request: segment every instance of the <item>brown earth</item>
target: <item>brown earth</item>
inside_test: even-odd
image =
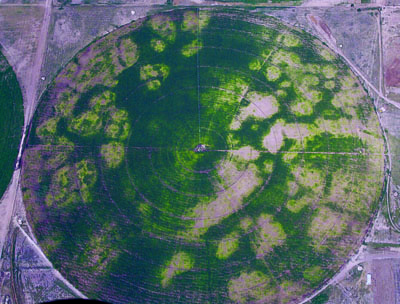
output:
[[[386,67],[385,65],[385,70],[384,74],[385,80],[386,85],[390,87],[400,87],[400,58],[394,58]]]
[[[372,270],[371,274],[372,278],[372,283],[374,298],[373,304],[396,304],[395,293],[395,288],[392,268],[393,264],[392,260],[375,260],[372,264]]]

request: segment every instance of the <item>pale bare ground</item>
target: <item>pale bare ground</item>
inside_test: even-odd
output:
[[[384,251],[374,252],[369,252],[366,246],[362,245],[359,249],[357,253],[349,259],[349,260],[334,277],[329,280],[326,284],[309,296],[305,298],[297,304],[305,304],[328,288],[330,286],[338,283],[345,279],[351,269],[356,266],[362,263],[376,261],[394,259],[399,259],[399,253],[396,247],[391,248],[391,246]]]
[[[226,171],[222,168],[219,173],[223,179],[229,181],[232,177],[223,175],[227,174],[236,176],[240,175],[239,179],[232,184],[230,186],[226,191],[220,192],[215,200],[209,203],[202,203],[195,207],[191,212],[196,218],[194,225],[191,230],[184,234],[190,237],[198,237],[208,230],[208,228],[219,223],[223,219],[240,209],[243,205],[243,198],[252,192],[257,185],[259,185],[262,181],[256,174],[257,169],[254,165],[250,165],[241,172],[232,168]],[[231,167],[235,165],[228,162],[225,166]]]
[[[266,149],[272,153],[277,153],[282,146],[283,142],[285,136],[291,139],[295,139],[302,144],[304,137],[310,135],[310,131],[308,130],[306,125],[302,124],[287,124],[283,121],[277,121],[271,128],[269,133],[264,137],[263,141],[263,145]]]
[[[400,110],[400,103],[396,101],[392,100],[388,98],[379,91],[364,75],[355,65],[350,59],[346,57],[340,48],[336,45],[336,39],[332,36],[330,32],[327,32],[321,27],[320,18],[312,15],[308,15],[307,17],[310,23],[320,36],[327,44],[331,50],[335,52],[336,54],[341,56],[350,67],[353,72],[360,77],[369,88],[376,94],[386,102],[394,106]]]
[[[52,264],[45,255],[41,249],[36,243],[25,231],[19,224],[17,220],[14,217],[13,225],[15,225],[21,232],[25,237],[26,239],[34,249],[35,251],[42,260],[43,264],[46,265],[50,266],[53,270],[54,276],[64,283],[68,288],[81,298],[86,298],[84,295],[71,284],[54,268]]]
[[[252,116],[259,118],[267,118],[278,112],[278,103],[274,96],[260,93],[256,92],[248,92],[246,98],[251,103],[247,107],[243,108],[237,118],[236,117],[231,126],[231,129],[236,130],[240,128],[241,122],[245,120],[247,117]]]
[[[349,1],[343,0],[305,0],[301,5],[301,6],[306,7],[326,7],[335,6],[344,3],[349,3]]]
[[[46,0],[45,9],[42,25],[40,33],[33,67],[31,68],[31,72],[28,79],[28,84],[26,88],[25,126],[27,126],[31,119],[35,109],[37,102],[36,96],[38,84],[40,80],[40,76],[41,68],[43,63],[45,51],[51,16],[52,6],[52,0]]]
[[[26,89],[29,83],[29,79],[28,75],[33,64],[41,27],[41,23],[44,13],[44,9],[43,4],[39,6],[25,6],[21,7],[13,6],[12,7],[0,6],[0,44],[2,48],[1,52],[3,53],[12,67],[18,79],[24,99],[24,108],[26,105]]]
[[[372,284],[374,299],[374,303],[385,304],[391,304],[396,303],[395,290],[396,289],[395,284],[394,271],[396,271],[396,265],[393,265],[392,260],[373,260],[372,263]]]
[[[11,182],[3,196],[0,202],[0,224],[1,222],[0,229],[0,253],[5,243],[9,228],[10,221],[13,213],[14,203],[16,198],[17,192],[19,185],[20,169],[14,171],[14,173]]]
[[[231,152],[234,155],[244,159],[245,160],[253,160],[258,158],[260,153],[259,151],[255,150],[249,146],[246,146],[239,149],[240,150],[235,150]]]

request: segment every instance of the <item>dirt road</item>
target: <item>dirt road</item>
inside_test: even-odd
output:
[[[366,246],[361,246],[359,251],[356,255],[352,257],[348,263],[332,278],[321,288],[308,297],[303,300],[298,304],[304,304],[312,299],[321,293],[325,290],[330,286],[338,283],[343,280],[347,276],[349,271],[354,267],[361,263],[381,260],[394,259],[400,259],[400,254],[397,250],[381,252],[369,253],[366,250]]]
[[[0,252],[5,244],[11,218],[13,213],[15,200],[17,195],[17,191],[19,184],[20,173],[20,169],[15,170],[10,184],[1,201],[0,206]],[[1,264],[1,259],[0,262]]]
[[[45,10],[41,29],[39,37],[37,49],[33,66],[29,77],[28,84],[26,90],[25,118],[25,128],[29,123],[30,121],[37,103],[36,97],[38,84],[40,80],[40,74],[45,52],[48,33],[51,17],[52,4],[52,0],[46,0],[45,6]]]

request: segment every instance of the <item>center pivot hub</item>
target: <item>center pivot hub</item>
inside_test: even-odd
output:
[[[194,152],[203,152],[207,151],[206,145],[202,144],[198,144],[194,149]]]

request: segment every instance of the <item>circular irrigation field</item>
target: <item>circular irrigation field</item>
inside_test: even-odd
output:
[[[383,178],[383,143],[378,122],[370,100],[351,71],[319,41],[306,33],[290,28],[272,18],[233,10],[178,10],[152,16],[124,27],[94,42],[78,54],[55,79],[42,101],[33,123],[23,163],[23,193],[29,219],[40,245],[58,270],[85,295],[115,303],[282,303],[295,302],[333,275],[359,245],[379,197]]]
[[[23,102],[21,90],[15,74],[12,68],[9,64],[4,56],[0,53],[0,198],[2,197],[11,179],[17,157],[20,142],[22,134],[23,122]]]

